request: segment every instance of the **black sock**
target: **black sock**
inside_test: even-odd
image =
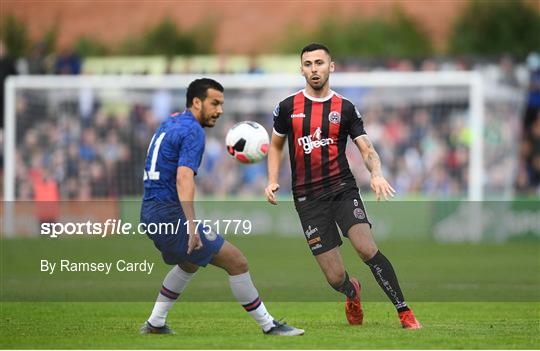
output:
[[[332,286],[335,290],[341,293],[350,298],[354,298],[356,295],[356,291],[354,287],[350,281],[349,276],[347,272],[345,272],[345,277],[344,281],[340,286],[336,287]]]
[[[395,273],[390,261],[378,250],[374,257],[365,262],[370,268],[375,278],[379,285],[383,290],[399,312],[409,310],[406,304]]]

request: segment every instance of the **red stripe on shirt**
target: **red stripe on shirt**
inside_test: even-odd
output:
[[[331,177],[337,175],[340,171],[338,159],[339,153],[338,146],[339,134],[341,123],[341,119],[339,124],[329,122],[329,137],[333,138],[333,143],[329,145],[329,160],[328,158],[329,166],[329,176]],[[332,97],[331,104],[330,113],[337,112],[341,114],[342,110],[342,98],[336,94]]]
[[[322,119],[323,103],[313,101],[312,106],[310,124],[310,134],[312,137],[312,141],[321,140],[326,137],[322,134]],[[310,155],[311,159],[311,182],[314,183],[321,180],[322,176],[322,164],[321,160],[322,156],[322,147],[314,147]],[[318,127],[319,129],[319,139],[315,139],[315,133]]]

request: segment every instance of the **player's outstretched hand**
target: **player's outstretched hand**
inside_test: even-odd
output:
[[[187,254],[189,255],[193,250],[197,250],[201,248],[202,248],[203,244],[200,238],[200,237],[199,233],[195,232],[197,233],[191,234],[189,235],[188,246]]]
[[[265,194],[268,201],[269,202],[274,205],[277,205],[276,193],[279,189],[279,184],[273,183],[272,183],[268,185],[265,190]]]
[[[381,196],[383,196],[385,200],[389,200],[389,197],[393,197],[396,192],[384,177],[380,175],[371,177],[371,189],[375,192],[377,201],[381,200]]]

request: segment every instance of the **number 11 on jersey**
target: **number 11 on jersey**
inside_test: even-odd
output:
[[[150,143],[148,150],[148,156],[152,149],[152,156],[151,160],[150,169],[144,171],[143,180],[159,180],[160,172],[156,170],[156,166],[158,155],[159,149],[162,141],[166,133],[161,133],[156,140],[156,134],[154,134]]]

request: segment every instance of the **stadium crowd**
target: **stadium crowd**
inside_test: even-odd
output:
[[[55,97],[57,101],[54,105],[38,92],[22,91],[17,106],[17,131],[16,182],[18,199],[81,199],[114,198],[141,194],[142,188],[141,180],[147,145],[157,124],[181,103],[183,92],[174,92],[179,98],[163,99],[159,91],[142,94],[149,103],[129,103],[119,106],[95,99],[85,112],[85,95]],[[440,104],[390,107],[371,103],[369,108],[362,110],[367,131],[380,153],[386,173],[400,194],[420,194],[447,197],[463,196],[467,192],[468,147],[468,130],[465,123],[466,106],[462,104],[447,106]],[[205,157],[197,178],[202,194],[217,196],[236,195],[245,196],[260,195],[266,181],[266,166],[264,162],[248,166],[241,165],[228,155],[223,142],[226,132],[234,122],[244,119],[258,120],[270,131],[272,127],[271,113],[260,112],[247,116],[237,112],[226,113],[216,128],[208,133]],[[350,144],[347,154],[362,190],[369,191],[369,178],[358,151]],[[281,183],[289,184],[290,170],[284,166]],[[237,98],[250,92],[235,91],[230,104],[234,105]],[[376,92],[363,92],[368,95]]]
[[[184,91],[146,91],[135,94],[141,101],[111,102],[93,91],[64,92],[54,96],[28,90],[18,92],[17,106],[16,197],[21,200],[42,199],[80,199],[115,198],[140,195],[142,191],[142,171],[148,143],[157,124],[170,113],[179,110],[183,103]],[[462,197],[467,191],[470,136],[467,124],[467,106],[463,101],[451,104],[441,102],[402,104],[364,103],[373,92],[355,89],[340,92],[357,104],[364,118],[366,128],[381,156],[385,173],[400,194],[419,194],[442,197]],[[237,111],[226,112],[216,129],[208,133],[205,157],[197,178],[203,195],[221,196],[232,195],[248,196],[261,195],[266,181],[266,166],[264,162],[244,167],[227,155],[224,145],[225,134],[235,121],[252,119],[261,122],[270,132],[272,127],[271,110],[257,110],[247,115]],[[540,187],[540,130],[538,68],[531,70],[528,104],[533,108],[526,108],[529,120],[523,124],[523,141],[520,148],[515,188],[519,193],[538,194]],[[401,71],[470,68],[460,60],[442,64],[434,60],[425,60],[416,65],[410,60],[389,60],[383,69]],[[502,85],[516,87],[521,84],[511,60],[504,56],[493,71],[495,79]],[[362,191],[369,191],[369,178],[358,151],[349,146],[347,154]],[[72,53],[67,52],[58,57],[53,67],[56,74],[78,74],[81,69],[81,61]],[[44,61],[37,51],[27,61],[27,73],[51,73],[43,70]],[[4,51],[0,51],[3,78],[16,72]],[[359,62],[345,61],[340,63],[342,71],[356,71],[369,69]],[[227,105],[232,107],[242,94],[249,96],[253,92],[235,91]],[[282,184],[289,184],[290,170],[283,166]],[[248,72],[261,74],[262,70],[251,61]],[[290,92],[284,91],[282,97]]]

